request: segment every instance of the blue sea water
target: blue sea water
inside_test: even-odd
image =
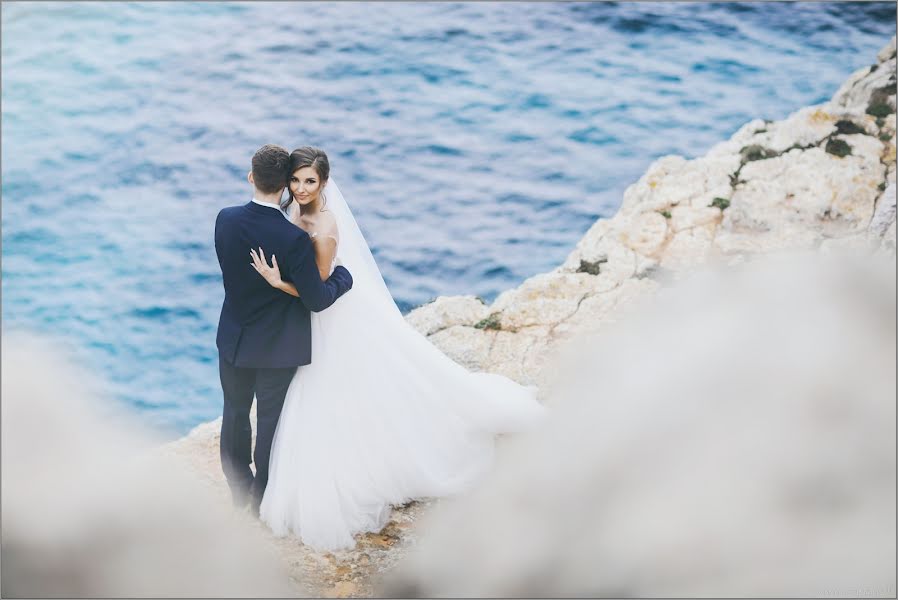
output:
[[[214,338],[223,292],[212,240],[214,218],[220,207],[246,202],[252,193],[245,180],[252,154],[260,144],[317,145],[329,152],[333,175],[352,206],[397,303],[404,312],[439,295],[476,294],[490,302],[499,292],[560,264],[597,217],[613,215],[625,190],[661,155],[699,156],[752,118],[780,119],[802,106],[826,101],[852,72],[870,62],[895,32],[895,3],[850,3],[29,3],[2,3],[2,317],[4,330],[25,329],[52,334],[80,349],[80,358],[110,381],[112,396],[142,412],[145,421],[174,436],[221,413]]]

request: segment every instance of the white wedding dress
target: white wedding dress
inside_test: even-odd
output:
[[[311,314],[312,363],[298,368],[289,388],[273,442],[269,479],[259,514],[277,536],[293,533],[307,545],[323,552],[354,547],[354,533],[380,531],[389,519],[391,508],[415,498],[445,496],[465,490],[492,465],[495,434],[529,429],[540,421],[546,409],[536,401],[536,390],[495,374],[469,372],[446,356],[406,322],[393,301],[363,237],[336,184],[331,179],[324,191],[328,208],[334,212],[339,230],[338,257],[354,277],[353,288],[325,311]]]

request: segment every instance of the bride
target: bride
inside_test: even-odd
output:
[[[354,547],[354,533],[381,531],[389,519],[391,508],[415,498],[443,496],[463,491],[481,475],[492,463],[495,433],[525,430],[537,422],[546,410],[536,401],[536,390],[495,374],[469,372],[442,353],[405,321],[393,300],[351,212],[330,174],[328,158],[322,150],[305,146],[291,153],[289,196],[284,207],[291,221],[311,236],[321,277],[325,280],[339,260],[353,273],[354,287],[324,312],[311,313],[312,364],[299,367],[290,385],[274,437],[268,482],[260,509],[260,518],[280,537],[291,531],[307,545],[323,552]],[[298,297],[296,288],[281,279],[275,256],[270,267],[261,253],[251,252],[254,267],[273,286]]]

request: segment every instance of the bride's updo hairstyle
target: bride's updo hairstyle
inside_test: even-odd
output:
[[[288,195],[286,201],[281,205],[284,210],[293,202],[293,196],[289,182],[294,172],[298,169],[305,167],[311,167],[316,171],[319,177],[321,191],[328,181],[330,169],[328,157],[324,151],[318,148],[310,146],[304,146],[293,151],[290,155],[290,162],[287,177],[287,187]],[[326,198],[322,193],[321,198],[324,206],[326,206]]]

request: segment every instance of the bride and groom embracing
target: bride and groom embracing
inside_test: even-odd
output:
[[[356,533],[381,531],[389,519],[392,507],[416,498],[445,496],[467,489],[492,464],[495,434],[527,429],[540,420],[545,410],[536,400],[536,391],[497,374],[469,372],[446,356],[406,322],[392,298],[354,217],[331,176],[328,158],[322,150],[306,146],[289,153],[280,146],[265,145],[254,154],[248,179],[255,191],[251,202],[221,210],[215,224],[215,245],[226,291],[217,334],[221,383],[224,397],[220,452],[222,467],[236,507],[248,507],[280,537],[291,532],[318,551],[351,548]],[[252,452],[250,410],[254,397],[257,403],[256,445]],[[280,200],[285,187],[289,190],[286,202]]]

